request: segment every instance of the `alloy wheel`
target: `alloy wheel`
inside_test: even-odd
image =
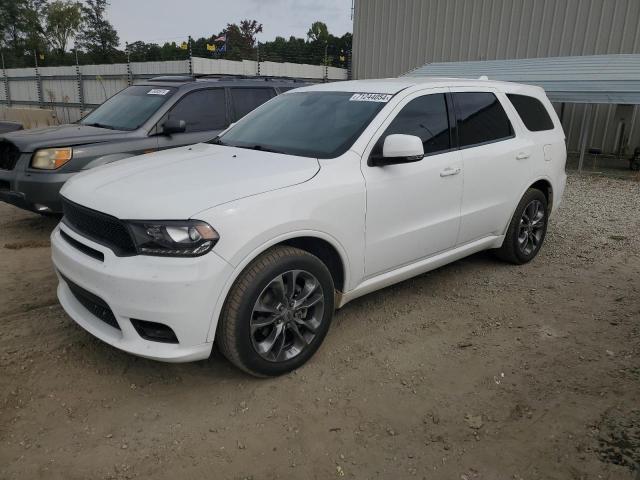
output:
[[[541,201],[537,200],[533,200],[524,208],[520,221],[518,231],[518,236],[517,240],[519,249],[524,255],[529,256],[539,248],[544,234],[545,220],[545,208]]]
[[[323,319],[324,305],[324,294],[321,284],[315,276],[305,270],[290,270],[272,279],[258,297],[253,308],[250,323],[250,331],[252,344],[257,353],[263,358],[272,362],[281,362],[289,360],[300,354],[313,340]]]

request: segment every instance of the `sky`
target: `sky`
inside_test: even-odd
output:
[[[330,33],[339,36],[352,31],[351,8],[352,0],[144,0],[111,0],[107,16],[117,31],[123,48],[125,42],[142,41],[161,44],[167,41],[184,41],[190,33],[195,38],[208,36],[223,30],[227,23],[238,23],[243,19],[254,19],[263,24],[263,32],[258,35],[258,41],[263,42],[272,40],[277,36],[288,38],[292,35],[306,39],[306,33],[313,22],[319,20],[327,24]]]

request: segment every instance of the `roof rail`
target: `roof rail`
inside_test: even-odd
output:
[[[306,81],[298,78],[283,76],[273,76],[251,75],[203,75],[196,78],[203,79],[233,80],[242,80],[249,79],[267,81],[278,81],[285,80],[293,82],[297,82],[301,83]]]
[[[193,76],[179,75],[167,75],[165,76],[161,76],[155,77],[148,79],[148,81],[171,82],[187,82],[196,80]]]

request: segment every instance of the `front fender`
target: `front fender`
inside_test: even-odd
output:
[[[238,277],[247,266],[256,258],[261,254],[270,248],[287,240],[302,237],[314,237],[326,241],[332,245],[339,254],[344,267],[345,285],[349,285],[350,265],[346,251],[339,241],[327,233],[315,230],[299,230],[301,231],[290,232],[274,237],[255,248],[238,263],[236,264],[232,273],[219,293],[210,323],[207,339],[210,342],[214,340],[218,322],[226,299],[229,292]]]

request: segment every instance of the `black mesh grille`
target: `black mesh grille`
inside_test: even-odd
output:
[[[0,169],[9,170],[13,170],[18,160],[20,153],[17,147],[13,143],[6,141],[0,141]]]
[[[66,282],[70,290],[76,299],[92,314],[101,320],[114,328],[121,330],[110,307],[99,297],[84,289],[63,276],[64,281]]]
[[[82,206],[74,203],[62,197],[63,212],[64,214],[63,222],[82,235],[113,250],[116,255],[122,256],[133,255],[137,253],[136,249],[130,234],[125,224],[117,218]]]

